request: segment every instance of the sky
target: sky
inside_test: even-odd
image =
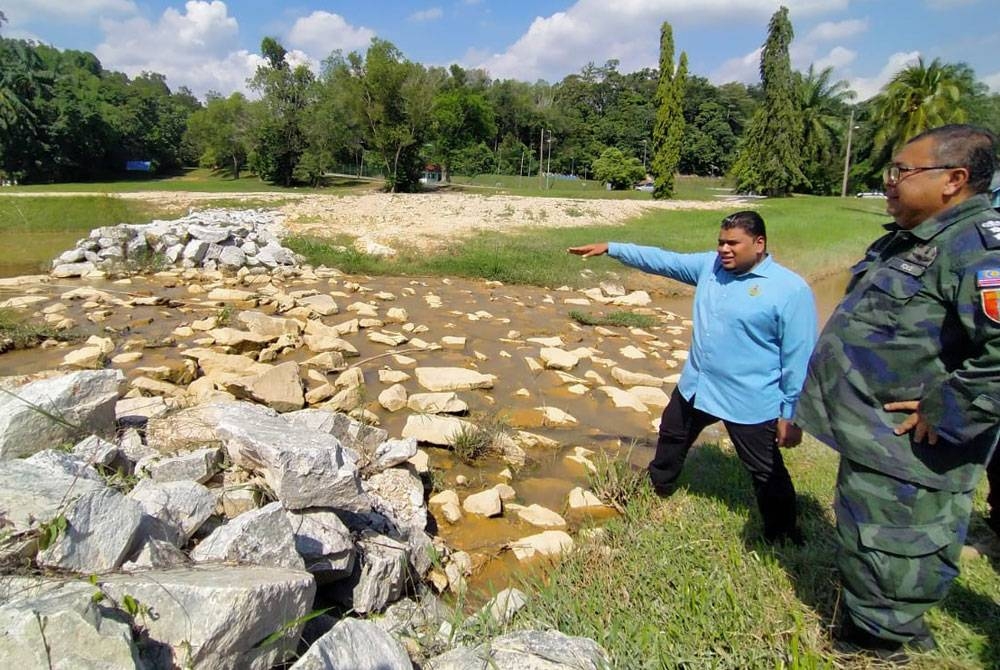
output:
[[[246,80],[262,62],[259,45],[265,36],[275,37],[288,51],[292,63],[306,63],[317,73],[322,60],[335,50],[363,52],[374,36],[392,42],[407,59],[427,65],[484,68],[492,78],[556,82],[588,65],[617,58],[622,74],[658,65],[659,27],[665,19],[673,28],[676,60],[682,50],[688,54],[690,73],[708,78],[715,85],[737,80],[748,84],[759,82],[759,50],[766,38],[769,18],[782,3],[788,8],[795,35],[790,51],[794,69],[833,67],[835,80],[846,80],[862,101],[872,96],[899,70],[919,58],[968,63],[993,92],[1000,93],[1000,9],[996,0],[576,0],[367,0],[363,1],[271,0],[0,0],[0,10],[7,18],[0,35],[95,53],[105,68],[134,76],[146,71],[162,73],[173,91],[184,85],[202,100],[207,92],[248,92]]]

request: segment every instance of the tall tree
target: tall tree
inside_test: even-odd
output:
[[[937,58],[927,65],[921,56],[917,62],[906,67],[895,75],[884,87],[874,102],[874,120],[880,129],[876,135],[876,148],[881,148],[888,152],[894,151],[915,135],[934,127],[950,123],[963,123],[966,119],[966,110],[964,106],[975,93],[975,81],[968,75],[968,67],[943,63]]]
[[[803,132],[800,146],[803,159],[803,171],[810,183],[814,194],[828,195],[836,192],[840,185],[837,178],[842,159],[848,103],[856,97],[845,80],[832,81],[832,66],[817,72],[811,64],[806,74],[795,73],[797,99]]]
[[[674,48],[671,25],[665,20],[661,27],[659,70],[659,81],[655,97],[656,114],[652,140],[652,157],[651,172],[654,178],[654,198],[661,199],[672,198],[674,191],[674,177],[680,161],[681,142],[684,131],[683,98],[687,73],[687,55],[682,51],[676,71],[673,64]]]
[[[374,37],[364,57],[356,52],[349,53],[345,66],[337,71],[338,85],[343,86],[354,102],[353,113],[364,121],[364,140],[367,150],[373,153],[386,175],[387,187],[394,192],[418,189],[422,168],[421,150],[429,132],[436,77],[424,67],[406,60],[398,49],[390,42]]]
[[[199,162],[202,166],[211,168],[224,167],[235,179],[239,178],[248,156],[248,141],[249,105],[244,96],[237,92],[225,98],[215,95],[209,96],[205,108],[195,112],[189,117],[186,137],[186,141],[199,149]]]
[[[787,8],[783,6],[771,17],[767,39],[762,50],[760,69],[764,98],[763,104],[757,111],[751,121],[732,172],[737,184],[737,191],[743,193],[753,192],[769,196],[788,196],[794,189],[810,185],[801,168],[802,160],[799,143],[802,136],[802,124],[795,98],[795,84],[790,64],[789,47],[794,35]]]
[[[305,148],[302,126],[304,110],[310,105],[311,88],[314,80],[312,73],[304,64],[291,68],[285,59],[286,51],[274,38],[266,37],[262,40],[261,49],[267,61],[266,65],[260,65],[250,81],[250,88],[261,93],[261,99],[253,108],[251,127],[252,147],[250,163],[264,180],[288,186],[293,182],[297,165]]]

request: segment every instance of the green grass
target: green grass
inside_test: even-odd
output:
[[[324,193],[334,189],[339,193],[368,191],[381,186],[381,181],[359,180],[344,178],[330,179],[322,186],[317,188],[301,186],[287,187],[269,184],[260,180],[257,176],[245,173],[237,180],[223,172],[200,168],[186,168],[178,173],[160,176],[154,175],[140,175],[129,178],[104,181],[61,183],[18,186],[18,192],[39,192],[119,193],[142,191],[184,191],[222,193],[245,193],[249,192],[272,193]]]
[[[566,247],[590,242],[612,240],[664,247],[682,252],[715,250],[720,221],[726,214],[746,206],[734,205],[731,210],[701,211],[653,211],[623,226],[586,226],[563,228],[523,228],[505,232],[484,232],[450,244],[448,248],[432,255],[403,248],[394,259],[370,258],[350,248],[351,239],[341,238],[331,242],[315,238],[297,237],[286,240],[286,244],[316,265],[323,264],[349,272],[375,275],[456,276],[542,286],[592,286],[600,279],[626,271],[617,261],[607,258],[581,259],[566,252]],[[882,231],[879,225],[886,220],[881,202],[806,196],[762,201],[755,203],[768,225],[769,248],[779,262],[811,279],[847,268]],[[633,286],[645,281],[638,271],[631,271],[629,282]],[[334,249],[339,244],[347,250]]]
[[[857,657],[841,656],[832,651],[829,631],[838,614],[834,532],[831,508],[836,468],[836,453],[809,439],[802,447],[784,453],[799,495],[800,519],[808,541],[804,547],[784,546],[773,548],[764,543],[750,483],[735,453],[712,444],[695,447],[687,460],[680,490],[668,500],[657,499],[646,484],[627,504],[624,515],[606,525],[604,539],[582,544],[562,562],[540,576],[526,578],[521,588],[534,595],[515,623],[524,627],[554,627],[566,634],[592,637],[612,655],[614,668],[883,668]],[[941,648],[936,652],[914,656],[912,668],[1000,668],[1000,576],[986,557],[962,562],[963,573],[942,605],[928,616]],[[987,532],[980,520],[984,501],[978,496],[973,535]]]
[[[78,335],[71,331],[58,331],[47,325],[31,319],[28,312],[22,312],[14,309],[0,308],[0,353],[7,348],[16,349],[30,348],[47,339],[53,339],[66,341],[77,339]]]
[[[176,207],[170,208],[161,207],[137,200],[123,199],[102,195],[85,195],[61,197],[11,197],[0,194],[0,235],[24,233],[73,232],[87,233],[94,228],[122,223],[147,223],[154,218],[179,216],[187,211]]]
[[[611,312],[607,314],[596,314],[579,310],[571,310],[567,315],[581,325],[594,326],[610,326],[636,328],[648,328],[658,324],[657,319],[649,315],[621,310]]]

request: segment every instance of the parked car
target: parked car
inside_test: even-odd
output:
[[[884,193],[879,191],[873,191],[869,192],[858,192],[855,197],[862,198],[884,198],[886,197]]]
[[[635,190],[651,193],[654,191],[654,184],[650,183],[642,183],[635,186]]]

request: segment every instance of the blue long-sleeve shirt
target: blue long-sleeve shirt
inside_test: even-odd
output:
[[[633,244],[609,243],[608,254],[629,266],[695,286],[692,345],[677,388],[698,409],[725,420],[745,424],[759,423],[776,418],[792,419],[816,338],[817,318],[812,291],[803,279],[766,256],[750,270],[739,275],[723,269],[715,252],[683,254]]]

